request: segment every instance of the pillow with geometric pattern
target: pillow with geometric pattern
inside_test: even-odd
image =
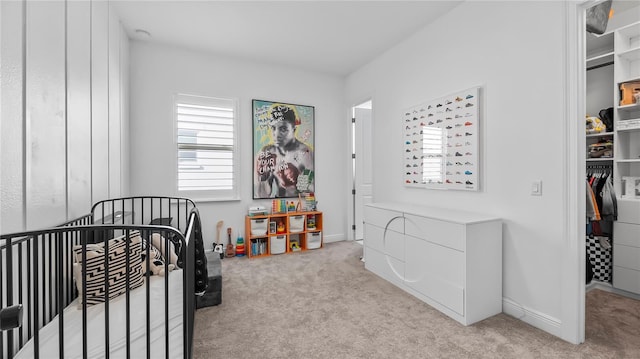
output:
[[[104,302],[107,296],[109,300],[140,286],[144,283],[142,263],[142,240],[138,231],[131,231],[128,236],[124,235],[108,241],[107,261],[105,266],[105,243],[87,244],[84,256],[82,245],[77,245],[72,248],[75,255],[74,274],[79,294],[79,308],[81,308],[82,300],[83,277],[86,281],[86,295],[87,305],[92,305]],[[82,276],[82,262],[86,257],[86,275]],[[105,285],[105,275],[108,268],[108,297]],[[129,260],[127,264],[127,242],[129,242]],[[129,273],[129,286],[127,289],[127,273]]]

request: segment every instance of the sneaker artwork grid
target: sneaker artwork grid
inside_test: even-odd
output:
[[[446,96],[441,97],[407,109],[403,112],[404,174],[403,178],[405,186],[424,188],[466,190],[476,191],[480,188],[478,184],[479,172],[479,128],[480,87],[475,87]]]

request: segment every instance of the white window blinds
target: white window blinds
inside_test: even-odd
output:
[[[236,193],[237,166],[236,161],[236,101],[231,99],[223,99],[184,95],[177,95],[176,100],[177,172],[177,186],[179,192],[194,192],[200,195],[219,197],[235,197]]]

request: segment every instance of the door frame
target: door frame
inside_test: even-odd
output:
[[[351,157],[352,149],[354,146],[355,133],[354,132],[355,128],[352,124],[352,119],[354,115],[354,108],[367,102],[372,102],[371,115],[371,121],[373,124],[374,112],[373,105],[375,101],[373,96],[364,96],[361,100],[352,102],[348,109],[349,113],[349,122],[348,120],[349,127],[350,139],[348,168],[349,178],[349,183],[353,184],[349,188],[349,201],[347,237],[348,240],[355,240],[355,231],[352,229],[354,224],[358,225],[355,221],[355,206],[354,195],[352,194],[352,190],[356,182],[353,166],[353,161]],[[371,130],[373,136],[373,126]],[[373,138],[370,138],[371,142]],[[361,226],[364,224],[359,224]]]
[[[586,165],[584,159],[586,155],[586,140],[584,134],[584,122],[576,120],[585,117],[586,93],[586,8],[603,1],[583,0],[572,2],[565,2],[565,78],[565,119],[562,127],[565,137],[563,153],[563,181],[565,185],[564,212],[563,260],[561,264],[561,316],[562,320],[559,337],[576,345],[585,341],[585,230],[586,224],[585,181]]]

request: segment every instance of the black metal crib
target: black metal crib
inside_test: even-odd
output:
[[[205,292],[207,277],[199,213],[193,201],[184,198],[149,196],[107,199],[94,204],[91,213],[57,227],[0,236],[0,308],[4,308],[5,326],[0,333],[0,358],[103,357],[191,358],[196,293]],[[153,247],[152,238],[159,240],[155,244],[167,254],[163,263],[155,268],[163,275],[152,276]],[[174,266],[168,259],[171,253],[178,257]]]

